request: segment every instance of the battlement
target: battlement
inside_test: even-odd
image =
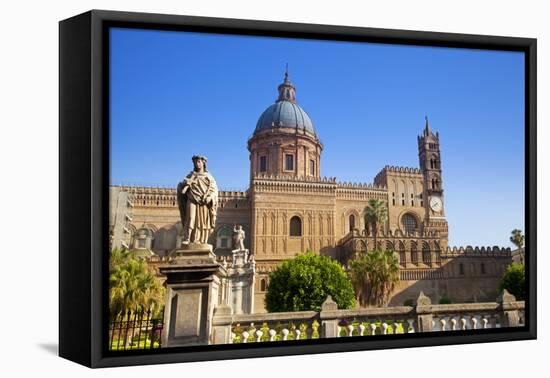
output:
[[[462,247],[458,247],[448,247],[446,250],[442,251],[442,257],[457,257],[461,256],[476,257],[511,257],[512,253],[511,248],[504,248],[496,246],[490,247],[474,247],[470,246]]]
[[[299,176],[280,174],[259,174],[255,176],[254,175],[253,180],[267,180],[278,181],[301,182],[326,183],[336,183],[336,177],[325,177],[303,176]]]
[[[422,171],[418,168],[411,167],[393,166],[386,165],[374,178],[374,183],[379,186],[383,184],[386,180],[386,178],[389,174],[409,176],[411,175],[416,176],[423,176]]]
[[[131,196],[132,200],[132,205],[137,206],[173,207],[177,206],[176,188],[157,187],[135,186],[129,186],[125,185],[117,186],[115,185],[111,187],[117,187],[124,191],[128,192]],[[248,200],[248,191],[230,191],[218,190],[218,196],[221,203],[231,200]]]
[[[338,182],[337,185],[338,185],[338,189],[357,189],[362,190],[360,189],[377,190],[381,190],[385,191],[387,189],[385,186],[381,185],[380,186],[375,184],[369,183],[364,183],[342,182]]]
[[[382,169],[388,172],[404,173],[413,174],[422,174],[422,171],[418,168],[411,167],[395,166],[391,166],[387,165]]]

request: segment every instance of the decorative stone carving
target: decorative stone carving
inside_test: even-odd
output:
[[[194,166],[194,170],[187,175],[177,186],[177,199],[181,220],[183,227],[183,235],[182,245],[187,245],[191,243],[198,244],[207,244],[208,238],[215,227],[218,199],[218,191],[216,183],[211,174],[207,171],[206,167],[207,157],[196,155],[192,157]]]

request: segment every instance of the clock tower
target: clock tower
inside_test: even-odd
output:
[[[433,133],[430,127],[427,116],[426,123],[422,135],[418,136],[418,144],[420,168],[424,177],[423,200],[423,204],[426,213],[424,225],[424,232],[435,231],[438,235],[446,240],[448,235],[448,226],[445,217],[441,160],[439,137],[439,132]]]

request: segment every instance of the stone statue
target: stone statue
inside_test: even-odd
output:
[[[207,244],[208,238],[215,227],[218,198],[218,191],[216,183],[214,179],[206,169],[207,157],[194,155],[192,159],[194,166],[194,170],[187,175],[177,186],[177,200],[183,228],[183,237],[182,244],[186,245],[190,243]]]
[[[244,245],[245,235],[245,231],[243,230],[241,225],[237,225],[239,226],[235,226],[233,232],[234,232],[233,237],[234,245],[234,249],[244,251],[245,249]]]

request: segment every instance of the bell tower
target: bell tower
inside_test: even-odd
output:
[[[424,177],[423,200],[423,205],[426,211],[424,231],[436,231],[442,237],[447,238],[448,234],[448,227],[445,214],[443,188],[441,158],[439,132],[433,133],[429,125],[428,116],[425,119],[425,127],[422,134],[418,138],[419,164]]]

